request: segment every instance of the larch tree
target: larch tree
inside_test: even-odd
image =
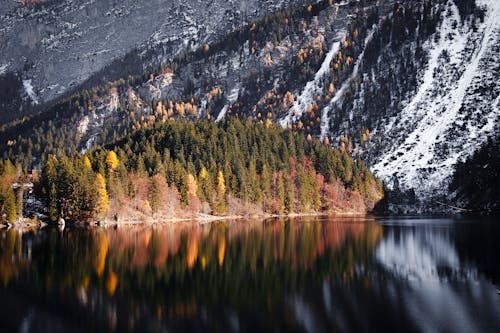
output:
[[[226,189],[224,177],[223,172],[219,170],[217,176],[217,198],[214,211],[215,214],[220,215],[224,214],[226,211]]]
[[[119,160],[117,155],[113,150],[109,151],[106,157],[106,164],[108,168],[109,172],[114,172],[114,170],[118,167],[119,163]]]
[[[98,196],[96,208],[96,213],[99,215],[104,215],[107,213],[109,206],[109,200],[108,193],[106,187],[106,182],[104,177],[99,173],[98,173],[96,177],[95,185],[96,187],[96,191]]]

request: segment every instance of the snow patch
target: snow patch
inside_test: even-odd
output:
[[[331,62],[338,52],[340,48],[340,42],[334,42],[326,56],[320,68],[312,81],[308,82],[302,92],[297,98],[294,104],[290,109],[287,115],[280,122],[280,126],[286,127],[301,117],[307,108],[314,100],[315,96],[322,93],[322,83],[325,76],[329,75],[330,65]]]
[[[9,66],[9,64],[4,64],[6,65],[1,65],[0,68],[0,76],[6,73],[7,69]]]
[[[224,106],[219,113],[217,119],[216,117],[216,122],[220,122],[225,116],[229,108],[229,105],[237,101],[239,94],[240,87],[239,86],[235,86],[230,92],[227,99],[229,103]]]
[[[38,104],[39,102],[38,98],[36,94],[32,85],[32,80],[30,79],[28,80],[23,80],[23,85],[25,90],[27,94],[30,98],[32,100],[33,104]]]
[[[430,45],[430,49],[428,65],[417,92],[398,116],[393,119],[381,132],[386,134],[396,130],[406,136],[402,144],[391,148],[373,168],[377,176],[388,181],[395,175],[402,189],[413,188],[418,196],[424,197],[430,194],[444,194],[447,188],[447,183],[453,173],[457,162],[462,161],[482,145],[492,133],[500,115],[498,109],[498,96],[494,103],[480,110],[481,118],[486,120],[486,124],[476,123],[456,132],[456,125],[461,126],[469,120],[460,119],[479,102],[473,98],[469,104],[471,90],[477,84],[485,79],[481,63],[487,51],[499,41],[500,15],[500,3],[495,0],[483,0],[478,3],[487,7],[487,13],[483,24],[477,28],[482,37],[478,38],[469,25],[457,26],[456,22],[460,22],[459,10],[452,1],[448,1],[439,32],[440,39]],[[448,63],[443,63],[439,56],[444,52],[450,55]],[[439,146],[452,147],[443,153]],[[475,48],[470,48],[474,41],[479,41]],[[449,9],[452,15],[446,15]]]
[[[84,116],[79,123],[77,127],[77,130],[80,135],[83,135],[87,133],[89,124],[89,118],[88,116]]]
[[[358,76],[359,69],[364,57],[365,49],[359,56],[355,64],[353,71],[351,75],[342,85],[330,102],[328,106],[323,109],[323,113],[321,119],[321,130],[320,139],[323,140],[328,133],[330,128],[329,125],[329,115],[334,106],[341,102],[346,91],[349,88],[352,81],[354,79]],[[365,39],[364,44],[365,46],[370,42],[373,37],[376,27],[374,26],[368,34]]]

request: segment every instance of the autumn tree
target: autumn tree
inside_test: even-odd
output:
[[[109,151],[106,157],[106,164],[109,172],[111,173],[115,171],[119,164],[119,160],[117,155],[113,150]]]
[[[217,196],[214,209],[214,213],[217,215],[221,215],[225,213],[226,211],[226,189],[224,177],[223,172],[219,170],[217,176]]]
[[[99,215],[103,216],[107,213],[109,206],[109,202],[108,193],[106,187],[106,182],[104,177],[99,173],[97,173],[95,181],[95,185],[97,196],[96,213]]]

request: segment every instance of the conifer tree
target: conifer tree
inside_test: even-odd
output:
[[[278,214],[282,214],[284,213],[286,208],[285,207],[286,197],[285,186],[282,174],[279,174],[277,178],[277,183],[276,187],[277,197],[279,208]]]
[[[161,191],[160,184],[158,180],[158,177],[162,177],[160,175],[156,175],[156,176],[152,178],[149,196],[150,205],[153,213],[157,213],[161,205]]]
[[[263,210],[265,211],[269,211],[270,209],[272,199],[271,184],[271,175],[269,171],[269,168],[266,163],[264,163],[262,168],[261,183],[262,198],[263,204]]]
[[[285,199],[285,212],[289,214],[294,212],[295,208],[295,187],[293,183],[293,181],[291,177],[288,173],[285,173],[284,176]]]
[[[12,188],[9,186],[7,190],[4,195],[3,202],[2,213],[6,214],[7,221],[11,222],[11,223],[16,221],[17,217],[16,197]]]

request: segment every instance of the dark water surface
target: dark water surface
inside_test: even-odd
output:
[[[165,226],[143,226],[89,229],[67,228],[62,231],[52,228],[23,233],[13,229],[0,231],[0,332],[124,332],[128,331],[151,332],[378,332],[500,332],[500,294],[497,288],[500,282],[500,223],[490,218],[435,219],[309,218],[310,219],[197,223],[182,223]]]

